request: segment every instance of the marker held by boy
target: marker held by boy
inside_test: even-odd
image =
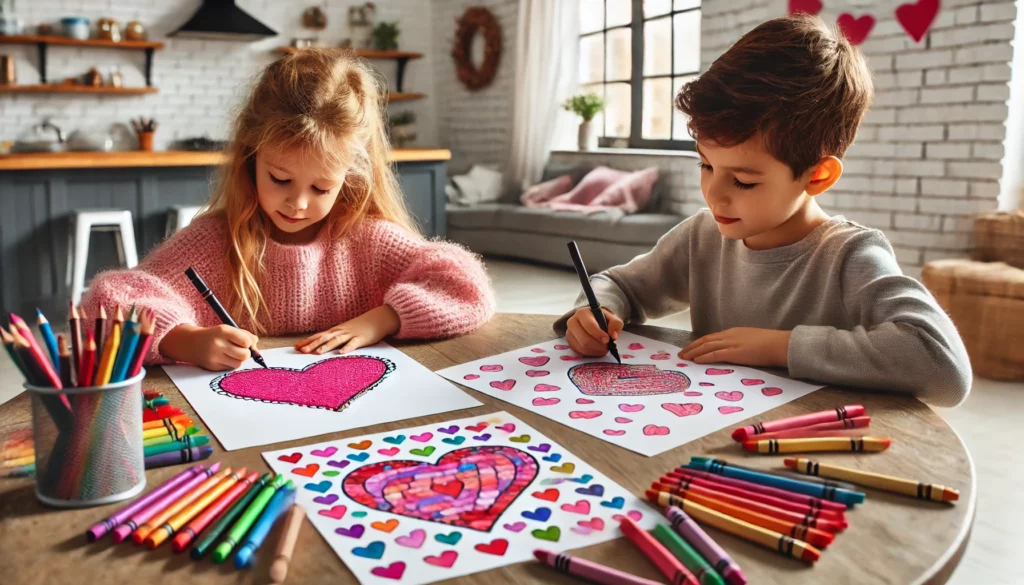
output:
[[[584,264],[579,250],[575,241],[568,241],[567,246],[576,271],[579,277],[584,293],[588,300],[589,307],[601,329],[608,334],[609,326],[607,320],[593,290],[588,273]],[[609,334],[608,349],[620,365],[622,362],[616,344]]]
[[[185,272],[191,282],[201,296],[208,304],[221,321],[221,322],[237,329],[240,329],[237,324],[231,317],[217,298],[209,288],[199,274],[190,266]],[[260,365],[265,368],[268,367],[259,351],[254,346],[249,348],[252,358]]]

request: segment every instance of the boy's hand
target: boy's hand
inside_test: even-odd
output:
[[[704,336],[691,343],[679,353],[679,357],[702,364],[724,362],[740,365],[755,366],[788,367],[788,347],[791,331],[739,327]]]
[[[166,357],[178,361],[191,363],[211,371],[235,370],[251,357],[249,348],[258,344],[258,337],[247,331],[224,324],[205,328],[189,325],[180,325],[169,331],[160,344],[160,353]]]
[[[326,331],[308,337],[295,345],[295,349],[303,353],[310,353],[321,354],[340,347],[340,353],[346,353],[362,347],[373,345],[389,335],[397,332],[400,327],[400,321],[396,312],[389,305],[382,305],[346,322],[336,326]]]
[[[612,340],[616,339],[624,324],[622,320],[606,309],[602,308],[608,323],[608,334],[601,329],[589,307],[585,307],[577,310],[567,322],[566,338],[571,348],[580,355],[595,357],[605,356],[608,352],[609,335]]]

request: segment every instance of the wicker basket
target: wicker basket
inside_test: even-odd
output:
[[[1001,262],[980,262],[964,259],[931,261],[922,269],[922,281],[949,315],[957,327],[966,347],[975,373],[984,377],[1002,380],[1024,380],[1024,271]]]
[[[975,231],[976,249],[972,256],[974,260],[985,262],[1003,262],[1018,268],[1024,268],[1024,210],[1014,212],[1003,212],[987,214],[977,218],[975,222]]]

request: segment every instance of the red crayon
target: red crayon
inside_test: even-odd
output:
[[[641,528],[630,518],[625,517],[620,521],[620,528],[625,536],[635,544],[640,550],[658,569],[668,580],[671,585],[699,585],[698,579],[673,555],[659,542],[652,536]]]
[[[251,474],[235,483],[228,491],[223,494],[178,532],[172,542],[172,550],[177,553],[186,549],[204,529],[248,489],[259,477],[259,472],[252,472]]]
[[[148,422],[159,419],[172,417],[177,415],[186,414],[181,409],[168,405],[161,406],[154,410],[148,408],[143,410],[143,422]]]
[[[863,405],[847,405],[828,410],[798,416],[763,422],[736,429],[731,436],[736,442],[743,442],[754,436],[770,432],[780,431],[809,426],[822,423],[839,421],[845,419],[863,416],[865,412]]]
[[[813,425],[786,430],[765,433],[754,436],[758,440],[788,438],[797,438],[821,436],[835,436],[843,432],[848,432],[869,427],[871,416],[861,416],[825,423],[821,423]]]
[[[633,575],[583,559],[565,554],[560,554],[542,549],[536,549],[533,553],[536,559],[560,572],[585,579],[601,585],[662,585],[661,583]]]
[[[735,487],[800,503],[806,504],[816,509],[826,509],[838,512],[845,512],[847,508],[844,504],[821,499],[816,497],[780,489],[751,482],[721,476],[707,472],[682,468],[678,468],[669,475],[678,476],[695,477]]]
[[[724,484],[715,483],[709,480],[687,476],[663,476],[659,482],[672,486],[699,486],[713,492],[730,495],[765,504],[814,518],[820,518],[846,524],[844,513],[828,509],[814,508],[808,505],[779,498]]]

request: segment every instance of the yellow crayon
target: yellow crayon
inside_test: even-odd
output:
[[[881,490],[931,501],[957,501],[960,493],[955,489],[933,484],[927,484],[907,479],[837,466],[824,464],[801,458],[784,460],[785,466],[804,474],[838,479]]]
[[[880,452],[886,450],[891,445],[891,439],[887,438],[867,437],[832,437],[824,438],[776,439],[765,440],[747,441],[743,443],[743,448],[750,452],[765,454],[790,453],[824,451]]]

